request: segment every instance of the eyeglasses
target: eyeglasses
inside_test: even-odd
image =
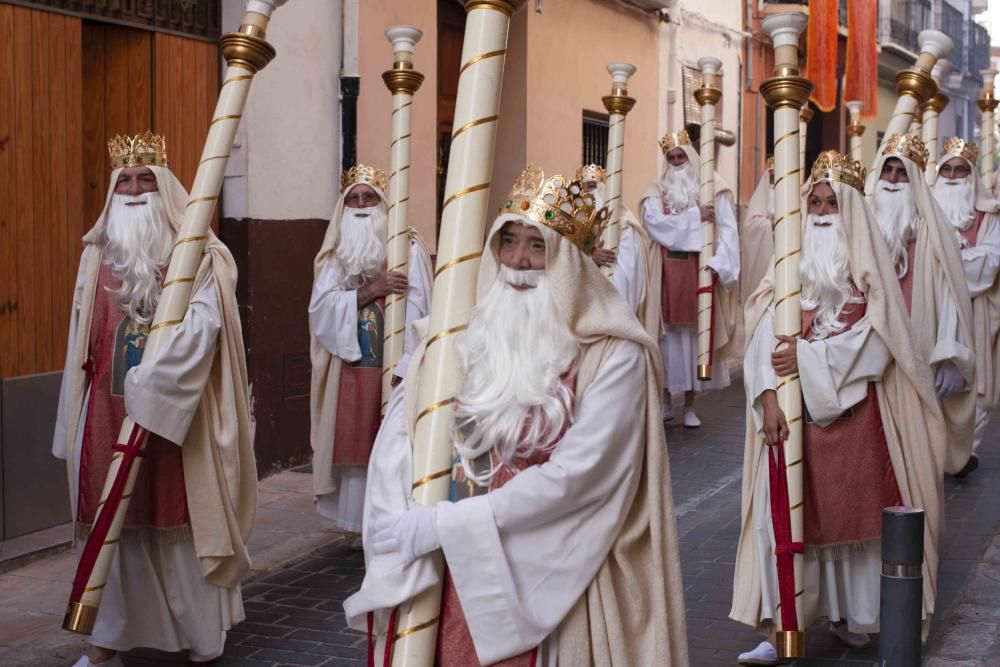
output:
[[[377,194],[373,192],[364,192],[362,193],[351,193],[345,198],[345,202],[350,208],[355,208],[361,205],[368,207],[376,205],[379,201],[379,198]]]

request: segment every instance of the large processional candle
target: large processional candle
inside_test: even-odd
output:
[[[388,178],[388,210],[386,256],[388,270],[407,274],[410,245],[408,229],[409,185],[411,146],[413,97],[424,80],[424,75],[414,70],[412,59],[415,46],[422,36],[422,31],[412,26],[395,26],[386,30],[385,35],[394,48],[394,67],[381,75],[392,96],[392,138],[390,146],[390,172]],[[381,413],[384,413],[393,389],[392,378],[404,351],[407,299],[405,294],[390,294],[385,303]]]
[[[995,144],[995,128],[994,113],[997,106],[1000,102],[996,99],[994,91],[994,81],[997,74],[997,70],[989,69],[981,71],[984,82],[981,96],[977,103],[981,112],[981,128],[980,173],[988,188],[992,190]]]
[[[932,98],[936,92],[936,85],[930,74],[939,58],[947,57],[954,48],[952,40],[942,32],[930,30],[919,32],[918,39],[920,53],[914,66],[900,71],[896,76],[896,85],[898,97],[893,113],[883,135],[883,146],[880,146],[877,155],[880,154],[886,140],[893,135],[904,135],[908,133],[921,104]]]
[[[227,65],[216,107],[170,262],[146,346],[146,354],[164,345],[166,331],[182,322],[189,304],[195,276],[201,261],[212,217],[221,189],[225,170],[253,78],[275,55],[275,49],[264,39],[271,13],[286,0],[249,0],[239,32],[223,35],[221,46]],[[63,624],[64,629],[87,634],[92,631],[135,483],[148,433],[126,416],[120,432],[102,493],[96,517],[79,562]]]
[[[617,62],[608,64],[607,69],[612,77],[612,87],[611,94],[602,98],[603,103],[609,114],[608,147],[606,161],[606,206],[610,212],[609,222],[603,236],[604,248],[617,252],[621,231],[620,225],[622,206],[625,123],[626,115],[633,107],[636,101],[627,94],[628,79],[635,73],[636,67],[630,64]],[[613,276],[615,265],[602,266],[602,272],[609,277]]]
[[[863,142],[862,137],[866,128],[861,122],[861,116],[862,102],[854,100],[846,102],[846,106],[849,112],[850,123],[847,127],[847,133],[849,140],[849,150],[851,158],[863,163],[862,157],[863,149]]]
[[[470,313],[475,305],[478,269],[483,251],[501,88],[510,18],[519,0],[465,0],[467,16],[439,238],[427,343],[421,368],[410,371],[421,373],[413,445],[413,500],[423,505],[432,505],[449,497],[453,456],[451,430],[454,420],[454,402],[459,386],[456,346],[458,335],[466,329]],[[442,590],[438,584],[400,607],[396,628],[390,628],[392,663],[395,667],[429,667],[434,664]],[[443,572],[441,555],[436,556],[438,569]]]
[[[715,204],[715,148],[716,106],[721,98],[721,60],[711,57],[703,57],[698,60],[698,66],[702,73],[702,86],[695,91],[694,96],[700,107],[699,159],[700,164],[699,185],[699,205]],[[708,264],[715,252],[715,223],[709,220],[702,220],[702,247],[699,253],[697,292],[697,376],[699,380],[708,381],[712,378],[713,347],[713,320],[715,276]]]
[[[760,89],[767,103],[774,111],[774,297],[774,334],[798,337],[801,329],[799,260],[801,244],[801,188],[803,175],[799,167],[800,113],[812,90],[812,82],[799,75],[798,37],[808,21],[806,15],[799,12],[783,12],[763,18],[761,29],[771,37],[775,51],[774,76],[761,84]],[[777,650],[781,657],[803,657],[805,650],[804,629],[801,625],[803,581],[804,500],[802,426],[802,398],[799,377],[795,375],[777,378],[777,399],[789,427],[788,439],[767,447],[771,478],[771,510],[775,537],[779,602],[774,621],[777,627]]]
[[[928,158],[925,173],[925,179],[929,186],[934,186],[937,176],[937,169],[939,133],[939,116],[949,102],[949,98],[942,91],[944,77],[952,67],[948,60],[941,60],[935,64],[932,70],[932,78],[936,86],[936,94],[920,106],[923,119],[921,137],[928,151]]]

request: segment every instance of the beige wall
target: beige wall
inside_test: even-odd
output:
[[[393,54],[391,45],[382,32],[388,27],[402,24],[413,25],[423,30],[423,37],[416,47],[414,55],[414,68],[426,76],[424,82],[414,98],[411,152],[409,224],[421,232],[433,251],[436,246],[436,194],[437,42],[437,13],[435,0],[362,0],[359,4],[358,70],[362,81],[358,106],[358,130],[357,145],[359,161],[379,167],[388,173],[391,137],[391,95],[381,79],[381,74],[392,66]]]
[[[628,93],[638,101],[626,121],[624,176],[624,202],[634,208],[643,189],[656,176],[658,148],[657,100],[659,75],[658,58],[659,21],[650,15],[612,3],[595,0],[558,0],[545,3],[543,13],[536,13],[531,2],[526,10],[528,47],[527,60],[527,114],[526,125],[527,161],[543,168],[548,173],[574,174],[580,164],[582,153],[582,118],[584,109],[606,113],[600,98],[610,93],[611,79],[605,67],[609,62],[622,61],[635,65],[638,71],[630,80]]]
[[[527,164],[527,139],[528,101],[527,75],[528,57],[527,40],[528,36],[527,23],[530,12],[523,5],[512,18],[508,35],[507,54],[505,59],[498,125],[494,155],[493,176],[486,225],[488,233],[493,218],[517,177]],[[552,168],[539,163],[545,169]]]

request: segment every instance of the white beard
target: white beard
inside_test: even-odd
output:
[[[173,247],[174,233],[167,218],[160,193],[150,192],[136,196],[113,194],[103,233],[103,263],[110,268],[112,275],[122,283],[113,293],[119,306],[136,322],[147,324],[152,321],[161,291],[162,272],[168,262]],[[137,201],[146,202],[139,205],[125,205]]]
[[[383,267],[386,259],[385,248],[387,237],[387,215],[382,205],[365,208],[345,208],[341,219],[340,238],[335,253],[340,269],[341,286],[353,290],[363,285],[367,279],[374,278]]]
[[[808,214],[804,239],[800,272],[802,285],[801,308],[806,311],[816,311],[812,324],[812,340],[821,340],[840,333],[846,329],[846,324],[839,319],[847,304],[864,301],[852,299],[849,258],[841,216],[837,214],[822,216]]]
[[[920,218],[915,205],[911,184],[907,182],[893,184],[879,179],[874,198],[874,210],[880,230],[889,250],[898,277],[903,278],[908,271],[907,243],[916,237],[920,222]]]
[[[664,195],[664,199],[672,214],[678,214],[698,204],[699,188],[698,176],[692,163],[689,161],[679,167],[667,164],[661,184]]]
[[[934,195],[944,211],[953,227],[959,232],[969,230],[976,217],[974,184],[971,175],[965,178],[957,179],[947,179],[939,178],[936,182],[934,188]]]
[[[581,345],[564,322],[555,314],[550,290],[544,271],[517,271],[501,265],[497,279],[483,300],[476,306],[467,331],[458,346],[459,367],[463,382],[458,395],[454,436],[455,448],[461,457],[467,476],[481,486],[487,485],[494,474],[503,467],[511,468],[515,459],[525,459],[536,453],[550,451],[555,447],[566,425],[572,421],[573,392],[563,383],[562,377],[578,359]],[[492,451],[497,462],[484,474],[476,475],[472,464],[475,459]],[[510,285],[527,285],[536,284],[535,288],[517,291]]]

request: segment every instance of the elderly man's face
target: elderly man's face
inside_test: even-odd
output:
[[[669,164],[674,167],[678,167],[682,166],[688,162],[688,157],[685,151],[679,147],[674,147],[666,153],[666,159]]]
[[[345,198],[345,204],[350,208],[367,208],[379,205],[380,199],[374,188],[366,184],[359,184],[352,187]]]
[[[820,182],[813,187],[808,199],[808,213],[813,215],[824,216],[839,213],[839,206],[835,192],[829,183],[824,182]]]
[[[498,258],[501,264],[515,270],[541,270],[545,268],[546,258],[546,247],[544,238],[538,228],[511,221],[505,224],[500,231],[500,244],[498,254]]]
[[[880,180],[886,181],[890,183],[909,183],[909,178],[904,165],[900,159],[896,158],[888,158],[884,163],[880,175]]]
[[[598,187],[598,181],[594,180],[587,180],[582,183],[582,187],[584,192],[590,193],[596,191]]]
[[[958,157],[954,157],[945,162],[940,168],[939,175],[945,179],[963,179],[968,177],[971,173],[971,169],[968,163],[962,158]]]
[[[158,191],[158,184],[155,176],[151,170],[147,167],[129,167],[122,169],[114,188],[114,193],[117,194],[135,196],[146,193]]]

